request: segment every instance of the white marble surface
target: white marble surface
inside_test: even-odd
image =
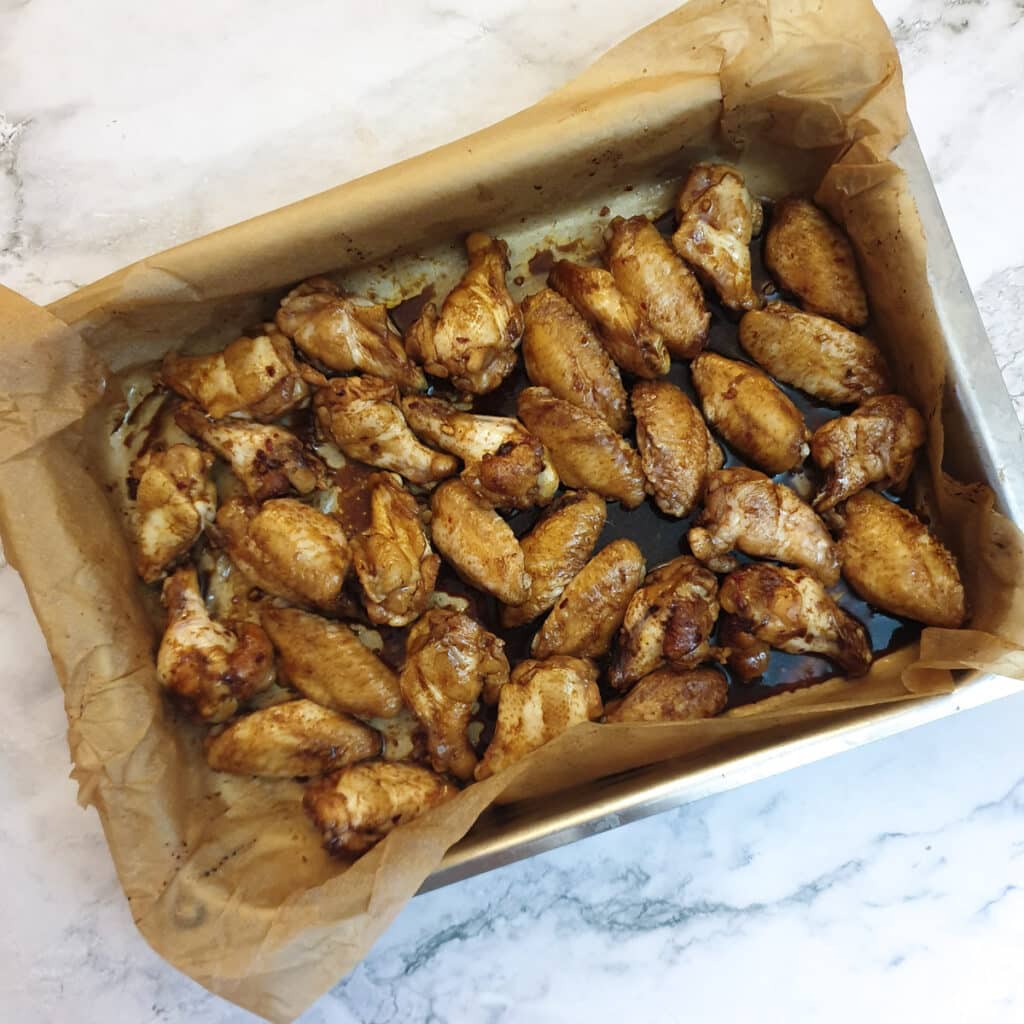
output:
[[[584,842],[415,900],[360,967],[303,1017],[304,1022],[616,1021],[639,1013],[660,1020],[1024,1020],[1024,754],[1024,697],[1018,697]],[[0,280],[42,302],[145,254],[337,183],[491,122],[541,96],[624,35],[674,6],[673,0],[547,4],[529,0],[377,4],[213,0],[179,5],[0,0]],[[68,770],[61,696],[18,579],[0,571],[0,647],[4,652],[5,713],[0,718],[0,1002],[6,1022],[239,1022],[253,1019],[184,979],[149,950],[132,926],[94,813],[77,810]],[[1024,197],[1018,179],[1024,160],[1024,5],[1018,0],[884,0],[881,6],[903,53],[911,112],[968,275],[1019,409],[1024,412]]]

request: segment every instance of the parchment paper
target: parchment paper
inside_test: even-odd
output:
[[[633,36],[544,102],[481,133],[300,203],[135,264],[42,310],[12,292],[0,291],[0,527],[8,556],[23,577],[65,691],[71,753],[82,805],[96,805],[134,918],[152,947],[203,985],[275,1022],[292,1019],[355,965],[433,869],[493,800],[534,796],[637,765],[690,755],[724,743],[770,741],[856,709],[951,689],[951,668],[982,668],[1024,679],[1024,542],[1014,526],[995,512],[985,487],[960,485],[942,473],[944,349],[927,282],[923,233],[903,175],[886,157],[907,128],[899,62],[885,25],[867,0],[698,0]],[[925,483],[944,539],[960,554],[973,618],[970,631],[925,630],[920,644],[881,659],[862,682],[837,680],[693,724],[580,726],[523,762],[398,831],[351,866],[328,858],[300,810],[298,783],[227,778],[205,768],[196,731],[180,728],[164,705],[154,671],[154,638],[116,516],[93,472],[94,414],[107,374],[177,348],[224,343],[269,309],[282,288],[309,274],[346,270],[456,238],[472,228],[499,228],[636,180],[675,179],[696,159],[712,152],[741,164],[754,190],[774,196],[812,188],[849,231],[859,254],[882,342],[904,388],[930,424]]]

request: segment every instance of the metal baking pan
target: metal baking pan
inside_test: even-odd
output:
[[[956,692],[894,705],[883,705],[844,713],[830,722],[799,726],[766,738],[764,734],[686,759],[665,762],[612,776],[541,799],[488,809],[462,841],[453,847],[420,891],[428,891],[626,823],[886,737],[1020,691],[1022,683],[979,671],[962,679]],[[927,236],[929,275],[934,301],[946,339],[950,371],[944,414],[947,445],[946,469],[961,480],[985,482],[995,492],[999,510],[1024,529],[1024,473],[1020,464],[1024,438],[957,254],[920,148],[912,131],[896,150],[893,158],[906,172]]]

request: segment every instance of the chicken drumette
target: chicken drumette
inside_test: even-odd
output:
[[[722,672],[713,668],[682,670],[664,668],[648,674],[636,684],[624,698],[606,706],[605,722],[674,722],[713,717],[725,708],[728,698],[728,683]]]

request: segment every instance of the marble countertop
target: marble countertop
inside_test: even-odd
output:
[[[863,1020],[867,1017],[940,1021],[1024,1020],[1024,770],[1024,694],[609,833],[416,899],[358,968],[302,1018],[303,1022],[616,1021],[642,1010],[651,1020]],[[675,6],[674,0],[548,4],[528,0],[393,2],[372,9],[349,2],[138,4],[130,0],[70,6],[55,0],[0,0],[0,281],[44,302],[141,256],[309,194],[488,124],[544,95],[622,37]],[[62,697],[18,577],[0,570],[0,630],[7,712],[0,719],[0,866],[3,876],[0,999],[10,1022],[180,1021],[231,1024],[256,1019],[203,991],[154,955],[133,927],[94,812],[78,810],[68,768]],[[905,66],[910,111],[970,281],[1019,412],[1024,411],[1024,192],[1017,181],[1024,158],[1024,6],[1020,0],[882,0]]]

